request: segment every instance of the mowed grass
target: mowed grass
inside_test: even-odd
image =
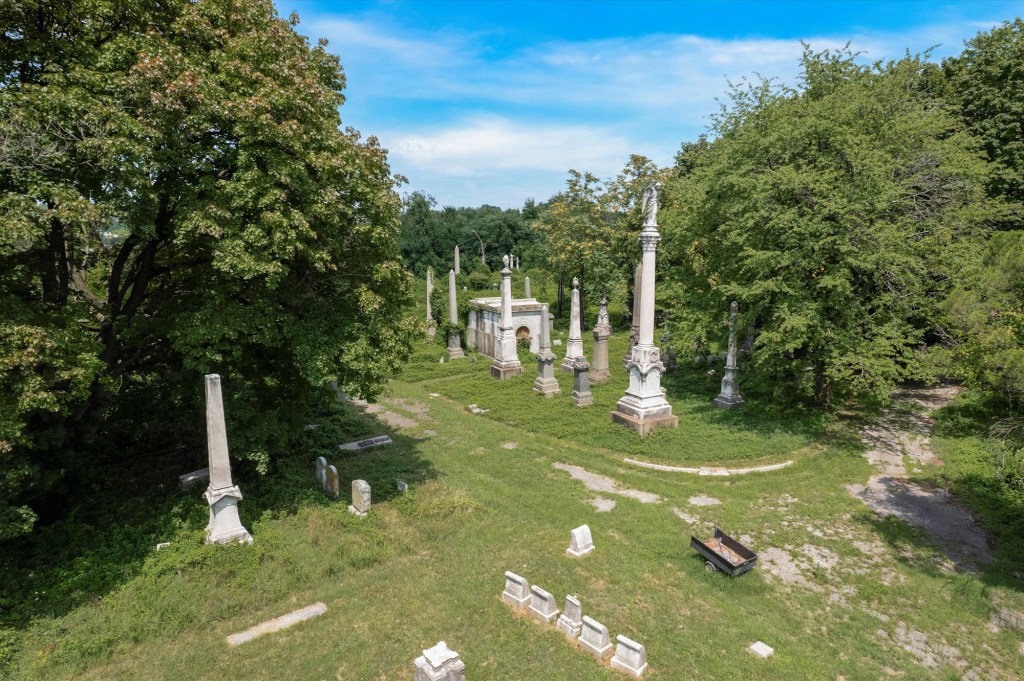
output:
[[[202,545],[205,506],[199,493],[172,492],[176,505],[193,509],[161,536],[172,547],[149,555],[105,594],[61,614],[33,620],[16,633],[8,676],[20,679],[410,679],[413,659],[441,639],[460,652],[471,680],[623,679],[570,644],[560,635],[501,603],[504,570],[513,570],[562,599],[567,592],[579,596],[585,614],[646,645],[651,679],[956,679],[973,669],[984,678],[1021,678],[1020,631],[987,626],[999,610],[1024,611],[1018,555],[997,551],[999,563],[973,576],[944,572],[938,552],[919,533],[896,521],[881,521],[847,493],[844,485],[863,482],[871,472],[850,433],[829,431],[816,437],[805,428],[770,427],[757,416],[701,410],[702,399],[670,396],[681,419],[679,431],[636,443],[607,419],[623,384],[598,386],[591,409],[572,408],[565,376],[562,397],[546,401],[530,391],[535,365],[520,379],[500,383],[487,376],[487,362],[440,365],[432,354],[441,346],[419,348],[414,382],[396,381],[384,406],[416,423],[396,431],[365,418],[359,434],[392,432],[395,445],[358,453],[331,452],[346,491],[352,478],[365,478],[373,485],[374,507],[366,520],[346,513],[347,497],[331,502],[316,491],[312,458],[324,452],[331,419],[360,420],[350,404],[312,431],[309,451],[278,454],[293,461],[267,479],[242,481],[241,517],[256,539],[252,547]],[[708,573],[689,545],[690,535],[708,536],[718,526],[766,556],[780,551],[798,563],[799,582],[769,575],[767,562],[738,580]],[[801,451],[792,467],[772,473],[718,479],[629,467],[616,443],[641,446],[660,441],[646,453],[652,460],[713,462],[773,460]],[[223,637],[318,600],[329,606],[321,617],[233,649]],[[659,497],[658,504],[591,490],[552,464],[569,463]],[[570,528],[589,523],[598,549],[581,560],[566,557]],[[744,649],[758,639],[777,650],[770,660],[757,660]],[[616,501],[613,510],[601,513],[590,502],[596,498]],[[719,505],[696,506],[688,502],[693,496],[712,496]],[[394,477],[411,482],[410,494],[397,495]],[[482,417],[464,410],[473,401],[492,411]],[[908,645],[914,631],[925,638],[924,648]]]

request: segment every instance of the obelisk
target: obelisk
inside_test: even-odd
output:
[[[436,332],[436,323],[433,318],[432,314],[431,299],[433,288],[433,283],[432,270],[428,267],[426,275],[426,320],[427,334],[431,337],[435,336]]]
[[[530,279],[528,276],[524,278],[524,297],[528,299],[532,297]]]
[[[631,325],[629,337],[629,343],[626,355],[623,359],[624,366],[628,366],[629,361],[632,359],[632,351],[638,342],[639,338],[640,302],[642,285],[643,269],[642,262],[637,264],[635,271]]]
[[[610,379],[608,341],[612,331],[609,319],[607,297],[603,295],[601,300],[596,324],[593,330],[594,343],[593,352],[593,359],[589,376],[591,382],[597,383]]]
[[[206,403],[206,424],[210,482],[204,496],[210,507],[210,516],[206,531],[206,543],[219,544],[234,542],[251,543],[254,539],[240,521],[236,504],[243,498],[240,489],[232,482],[220,378],[217,374],[205,375]]]
[[[738,367],[736,363],[737,357],[737,345],[735,329],[735,319],[738,313],[738,302],[732,301],[730,308],[728,352],[725,373],[721,382],[721,393],[713,402],[716,407],[725,408],[730,408],[742,405],[744,401],[738,392],[737,381]]]
[[[457,244],[454,249],[454,271],[456,275],[460,275],[460,250]]]
[[[548,398],[560,395],[560,387],[554,376],[553,364],[556,357],[551,351],[550,327],[547,321],[548,317],[548,305],[542,305],[540,331],[539,351],[536,355],[538,362],[538,374],[533,386],[533,389]]]
[[[495,344],[495,357],[490,369],[492,376],[501,380],[505,380],[522,373],[522,366],[518,358],[512,318],[511,270],[509,269],[510,259],[506,254],[503,258],[503,269],[501,273],[501,312],[498,337]]]
[[[639,237],[643,255],[640,300],[640,321],[638,342],[627,365],[631,383],[611,414],[612,421],[628,425],[644,437],[658,427],[677,427],[679,417],[672,415],[672,407],[665,398],[660,385],[660,378],[665,369],[661,361],[659,349],[653,344],[655,303],[656,257],[656,247],[661,238],[657,230],[658,184],[653,182],[644,190],[642,209],[644,216],[644,224]]]
[[[456,281],[456,273],[454,269],[450,269],[449,274],[449,302],[448,300],[449,314],[448,351],[450,360],[466,357],[461,347],[458,315]]]
[[[585,358],[583,351],[581,327],[580,300],[578,286],[578,278],[573,277],[573,289],[571,299],[571,311],[570,332],[567,342],[565,358],[561,366],[562,371],[572,372],[577,359]]]

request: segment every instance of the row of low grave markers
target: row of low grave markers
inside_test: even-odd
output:
[[[552,594],[536,585],[531,586],[526,579],[507,570],[502,598],[505,603],[520,610],[525,609],[534,619],[544,624],[555,623],[556,629],[562,632],[570,642],[575,642],[602,663],[612,654],[612,644],[607,627],[588,616],[583,615],[580,600],[571,594],[566,596],[564,611],[560,616]],[[648,668],[644,646],[620,634],[616,639],[616,650],[610,661],[610,667],[640,678]]]
[[[337,499],[340,495],[340,481],[337,469],[334,465],[328,464],[326,458],[321,456],[316,459],[316,478],[324,492],[333,499]],[[352,482],[352,504],[347,508],[350,512],[363,518],[368,514],[371,504],[371,489],[367,481],[357,479]],[[399,481],[399,490],[403,491],[405,484]]]

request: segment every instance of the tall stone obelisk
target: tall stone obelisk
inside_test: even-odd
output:
[[[639,340],[640,310],[640,303],[642,286],[643,270],[642,262],[637,264],[635,272],[632,313],[631,320],[631,325],[629,337],[629,344],[626,355],[623,360],[623,364],[628,367],[628,363],[632,358],[632,352]]]
[[[454,271],[456,275],[460,275],[460,250],[457,244],[454,249]]]
[[[553,364],[556,357],[551,351],[550,327],[547,321],[548,315],[548,305],[542,305],[541,312],[541,323],[539,347],[539,351],[536,355],[538,362],[538,375],[533,385],[533,389],[548,398],[560,395],[560,387],[554,376],[554,369]]]
[[[216,374],[205,375],[206,409],[206,424],[210,482],[204,496],[210,507],[210,517],[206,530],[206,543],[219,544],[234,542],[251,543],[253,539],[249,532],[241,524],[236,504],[243,498],[240,489],[232,481],[226,431],[220,376]]]
[[[612,420],[634,429],[643,437],[659,427],[677,427],[679,417],[672,415],[672,407],[665,398],[660,385],[660,378],[665,369],[661,361],[660,352],[653,342],[654,330],[656,263],[656,247],[661,238],[657,230],[658,184],[654,182],[644,190],[642,209],[644,216],[644,224],[639,237],[643,254],[640,310],[639,338],[627,366],[631,383],[611,414]]]
[[[449,314],[448,351],[450,359],[464,358],[465,355],[461,347],[460,332],[458,328],[458,308],[455,269],[449,270],[449,302],[448,300]]]
[[[572,372],[577,359],[585,359],[582,342],[580,304],[578,285],[578,278],[573,277],[573,289],[571,299],[571,310],[570,331],[566,347],[566,355],[560,368],[564,371]]]
[[[593,352],[593,359],[589,376],[590,381],[596,383],[601,382],[610,378],[608,344],[608,340],[612,332],[609,318],[607,297],[602,295],[596,324],[593,330],[594,343]]]
[[[735,329],[735,319],[738,313],[738,302],[732,301],[730,308],[729,333],[727,361],[723,378],[721,384],[721,393],[713,402],[715,406],[722,408],[730,408],[742,405],[744,401],[738,392],[737,381],[738,366],[736,362],[737,358],[737,345]]]
[[[512,318],[511,272],[509,268],[510,258],[506,254],[503,258],[503,269],[501,273],[501,313],[498,337],[495,344],[495,357],[490,369],[492,376],[501,380],[505,380],[522,373],[523,369],[518,357]]]
[[[430,337],[434,337],[436,333],[436,323],[432,315],[431,299],[433,288],[433,277],[432,270],[428,267],[426,275],[426,321],[427,333]]]

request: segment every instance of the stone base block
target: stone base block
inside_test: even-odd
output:
[[[523,369],[522,365],[500,366],[493,363],[490,367],[491,376],[500,380],[507,380],[523,373]]]
[[[359,517],[367,517],[368,513],[359,511],[354,505],[348,505],[348,511],[353,514]]]
[[[582,623],[574,622],[563,614],[558,619],[555,626],[557,630],[565,634],[568,640],[573,641],[578,639],[582,630]]]
[[[608,642],[605,647],[599,648],[582,638],[581,637],[578,641],[581,648],[582,649],[593,656],[600,661],[603,661],[611,655],[613,651],[613,646],[611,642]]]
[[[721,394],[713,400],[714,406],[727,409],[730,408],[734,408],[744,404],[744,400],[739,395],[731,396]]]
[[[669,414],[667,415],[655,416],[642,419],[627,413],[616,411],[611,411],[611,420],[615,423],[621,424],[634,430],[642,437],[654,432],[657,428],[668,427],[674,428],[678,426],[678,416]]]
[[[533,390],[538,392],[547,398],[551,398],[560,395],[560,388],[558,382],[554,379],[544,379],[538,378],[533,385]]]
[[[595,545],[591,544],[590,546],[579,551],[575,551],[571,548],[566,549],[566,554],[571,557],[578,558],[587,555],[595,550]]]
[[[597,383],[609,380],[612,376],[608,370],[593,370],[593,368],[590,372],[589,377],[590,382]]]
[[[550,624],[558,618],[559,614],[557,610],[552,613],[548,614],[536,609],[531,605],[528,610],[530,615],[539,622],[546,624]]]
[[[591,391],[580,393],[574,390],[571,394],[572,400],[577,407],[585,407],[593,404],[593,397]]]
[[[642,677],[648,666],[646,662],[641,666],[637,668],[632,667],[625,663],[621,662],[614,656],[610,661],[611,668],[624,672],[638,679]]]
[[[576,358],[571,358],[567,356],[559,367],[560,370],[565,372],[572,373],[574,370]],[[583,359],[582,357],[579,359]]]
[[[449,347],[448,349],[449,359],[455,360],[453,359],[463,358],[466,356],[463,350],[459,347]]]
[[[502,592],[502,599],[506,604],[518,609],[527,609],[531,602],[531,596],[528,592],[524,598],[518,598],[507,592]]]

